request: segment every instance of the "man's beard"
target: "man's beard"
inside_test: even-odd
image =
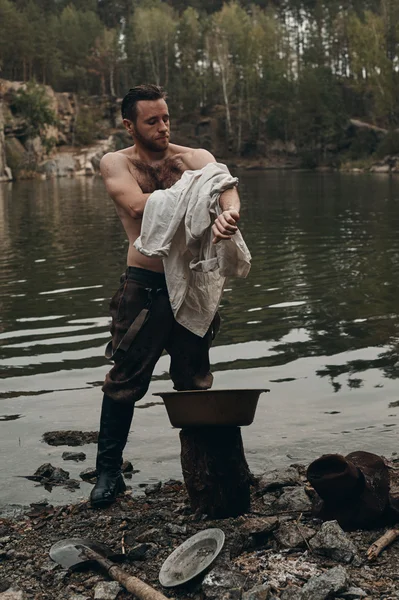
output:
[[[143,136],[138,132],[137,128],[135,128],[134,136],[137,141],[139,141],[142,146],[146,149],[152,152],[164,152],[167,147],[164,146],[160,147],[157,143],[156,145],[156,141],[149,140]]]

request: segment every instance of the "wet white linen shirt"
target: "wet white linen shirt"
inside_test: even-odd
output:
[[[222,192],[237,185],[238,179],[231,176],[227,167],[220,163],[211,163],[199,170],[184,172],[180,180],[167,190],[157,190],[150,195],[145,205],[140,236],[134,243],[135,248],[147,257],[157,257],[163,259],[167,287],[173,313],[176,321],[198,336],[204,337],[209,328],[218,308],[227,276],[246,277],[250,269],[251,255],[239,231],[229,240],[223,240],[217,244],[213,244],[212,224],[221,211],[218,200]]]

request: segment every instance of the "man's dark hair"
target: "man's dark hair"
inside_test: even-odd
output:
[[[122,100],[121,110],[122,118],[131,120],[135,123],[137,119],[137,102],[142,100],[147,101],[166,99],[167,94],[162,87],[152,84],[144,84],[132,87]]]

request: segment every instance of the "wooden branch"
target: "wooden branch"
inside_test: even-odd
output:
[[[312,554],[312,549],[308,541],[303,534],[303,533],[300,527],[299,523],[303,515],[303,513],[302,511],[295,523],[296,527],[306,546],[310,554]]]
[[[369,561],[376,559],[382,551],[395,541],[399,536],[399,529],[391,529],[387,531],[378,539],[371,545],[367,551],[367,557]]]

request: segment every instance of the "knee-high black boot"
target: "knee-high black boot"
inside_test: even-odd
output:
[[[125,491],[126,487],[121,472],[122,456],[129,432],[134,410],[134,405],[115,402],[111,398],[104,394],[100,423],[100,429],[98,441],[98,450],[96,463],[97,477],[97,481],[91,493],[90,497],[91,505],[95,508],[107,506],[113,503],[119,493]]]

